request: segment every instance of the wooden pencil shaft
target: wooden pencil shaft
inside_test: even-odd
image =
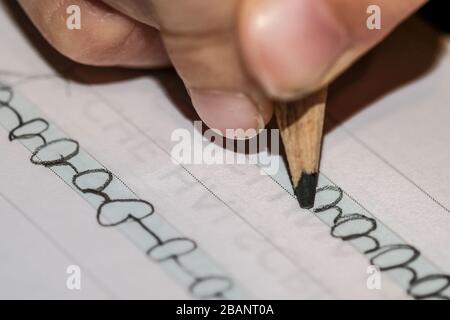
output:
[[[313,174],[318,172],[320,157],[322,139],[327,89],[323,89],[301,100],[289,103],[281,103],[275,108],[275,113],[288,160],[292,180],[294,187],[299,183],[302,173]]]

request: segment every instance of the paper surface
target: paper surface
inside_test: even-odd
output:
[[[449,103],[450,57],[446,39],[436,55],[428,53],[431,30],[419,23],[409,23],[404,29],[422,30],[422,37],[402,37],[402,48],[412,45],[417,53],[400,59],[390,58],[400,35],[395,35],[339,82],[330,97],[318,197],[314,211],[301,210],[291,193],[288,175],[284,168],[272,176],[261,175],[259,165],[179,165],[171,158],[171,134],[177,127],[191,130],[195,115],[175,75],[170,72],[150,73],[100,69],[79,66],[59,57],[45,45],[37,49],[15,23],[6,10],[0,10],[2,50],[0,54],[0,213],[2,217],[0,249],[0,298],[7,298],[280,298],[299,299],[364,298],[449,298],[450,253],[446,245],[450,240],[450,131],[445,121],[450,115]],[[81,269],[81,290],[68,290],[66,269],[73,264]],[[370,290],[367,284],[370,263],[386,270],[381,273],[381,290]],[[386,79],[385,92],[378,92],[372,84]],[[430,63],[421,71],[415,59]],[[140,219],[124,221],[129,212]],[[23,137],[32,131],[42,136]],[[412,74],[403,79],[406,69]],[[390,61],[396,68],[385,66]]]

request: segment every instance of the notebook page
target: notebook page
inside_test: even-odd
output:
[[[368,255],[364,253],[371,240],[344,241],[329,234],[334,222],[320,213],[301,210],[292,196],[286,170],[282,168],[274,176],[262,175],[259,165],[186,165],[175,162],[170,153],[174,145],[170,133],[181,128],[192,131],[193,113],[175,75],[167,72],[150,74],[113,70],[98,71],[61,60],[58,66],[59,73],[43,59],[6,13],[2,11],[2,43],[9,43],[9,48],[0,53],[1,65],[2,101],[9,101],[10,108],[0,108],[2,126],[1,207],[6,219],[2,256],[7,256],[1,295],[8,298],[26,294],[30,297],[101,298],[377,298],[406,298],[410,274],[402,270],[382,273],[382,290],[368,290],[367,285],[367,267],[370,259],[383,250]],[[342,191],[342,209],[377,219],[377,232],[381,245],[400,244],[414,246],[422,255],[414,261],[418,276],[446,273],[450,259],[441,244],[447,240],[446,185],[433,189],[432,173],[400,157],[415,156],[419,145],[410,138],[410,122],[396,123],[395,116],[412,120],[423,117],[431,106],[444,113],[448,95],[443,86],[427,98],[427,90],[438,76],[445,76],[448,60],[444,56],[436,68],[413,84],[388,95],[353,117],[339,124],[339,111],[330,101],[329,118],[338,123],[325,137],[321,184],[324,188],[316,210]],[[50,127],[41,135],[65,151],[78,147],[77,155],[59,167],[43,160],[56,161],[49,148],[39,149],[41,138],[8,140],[18,115],[24,120],[45,119],[26,128],[36,133],[40,126]],[[67,265],[79,265],[83,275],[82,290],[67,290]],[[374,261],[384,264],[404,260],[411,250],[393,251]],[[429,119],[420,132],[434,141],[434,132],[444,117]],[[358,224],[341,226],[340,235],[369,226],[373,218],[368,218]],[[385,134],[396,128],[402,149],[384,148],[391,138]],[[118,224],[129,209],[142,220]],[[440,151],[448,140],[445,132],[433,147]],[[421,100],[405,99],[423,87]],[[445,165],[435,167],[437,178],[447,173]],[[437,161],[444,161],[448,153],[436,152]],[[104,186],[101,196],[87,191]],[[400,105],[392,115],[386,111],[390,105]],[[174,253],[180,254],[179,259],[167,258]],[[341,98],[337,96],[334,103],[338,106]],[[410,113],[412,101],[416,113]],[[425,293],[432,288],[418,288]],[[120,203],[105,200],[127,200]],[[437,289],[443,283],[432,283]]]

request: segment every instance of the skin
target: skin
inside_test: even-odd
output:
[[[123,66],[135,68],[157,68],[173,65],[183,80],[198,114],[207,125],[223,132],[227,129],[260,129],[271,119],[273,112],[272,100],[298,99],[330,82],[390,33],[394,28],[426,2],[424,0],[199,0],[20,0],[20,4],[43,35],[58,51],[76,62],[98,66]],[[374,4],[381,8],[382,20],[382,30],[370,30],[366,27],[367,7]],[[76,4],[81,8],[81,30],[72,31],[66,28],[67,6]]]

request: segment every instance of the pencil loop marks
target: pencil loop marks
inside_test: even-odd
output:
[[[319,202],[313,212],[323,218],[331,227],[330,233],[332,237],[351,242],[361,250],[369,258],[370,264],[378,267],[381,272],[398,271],[410,276],[406,284],[406,293],[416,299],[450,299],[448,292],[446,293],[450,287],[450,276],[442,274],[428,274],[421,276],[418,275],[424,272],[419,272],[426,263],[419,250],[411,245],[403,243],[390,243],[382,246],[381,244],[384,239],[380,234],[381,231],[377,220],[368,214],[364,214],[365,209],[359,206],[349,205],[349,199],[342,189],[334,185],[328,184],[318,188],[317,191]],[[346,213],[347,210],[361,211],[357,212]]]
[[[142,247],[146,247],[145,252],[154,262],[165,265],[171,263],[175,265],[166,269],[172,272],[177,272],[176,278],[184,278],[183,282],[191,294],[200,298],[226,298],[230,291],[234,288],[232,280],[226,276],[216,275],[218,269],[199,250],[196,242],[189,238],[164,234],[171,228],[162,218],[155,224],[151,223],[155,216],[155,207],[148,201],[132,197],[135,193],[112,173],[85,152],[76,140],[55,135],[58,130],[45,119],[38,117],[24,120],[28,110],[26,104],[14,106],[14,92],[12,88],[0,83],[0,111],[6,109],[8,113],[6,119],[0,117],[0,122],[7,128],[9,141],[19,141],[31,151],[30,163],[51,169],[72,188],[83,195],[84,199],[90,203],[96,210],[96,220],[102,227],[115,227],[119,228],[133,239],[133,232],[143,233],[147,235],[138,245]],[[205,266],[197,270],[198,263],[189,263],[188,259],[202,258]],[[86,165],[94,167],[86,170]],[[212,270],[207,269],[212,266]]]

